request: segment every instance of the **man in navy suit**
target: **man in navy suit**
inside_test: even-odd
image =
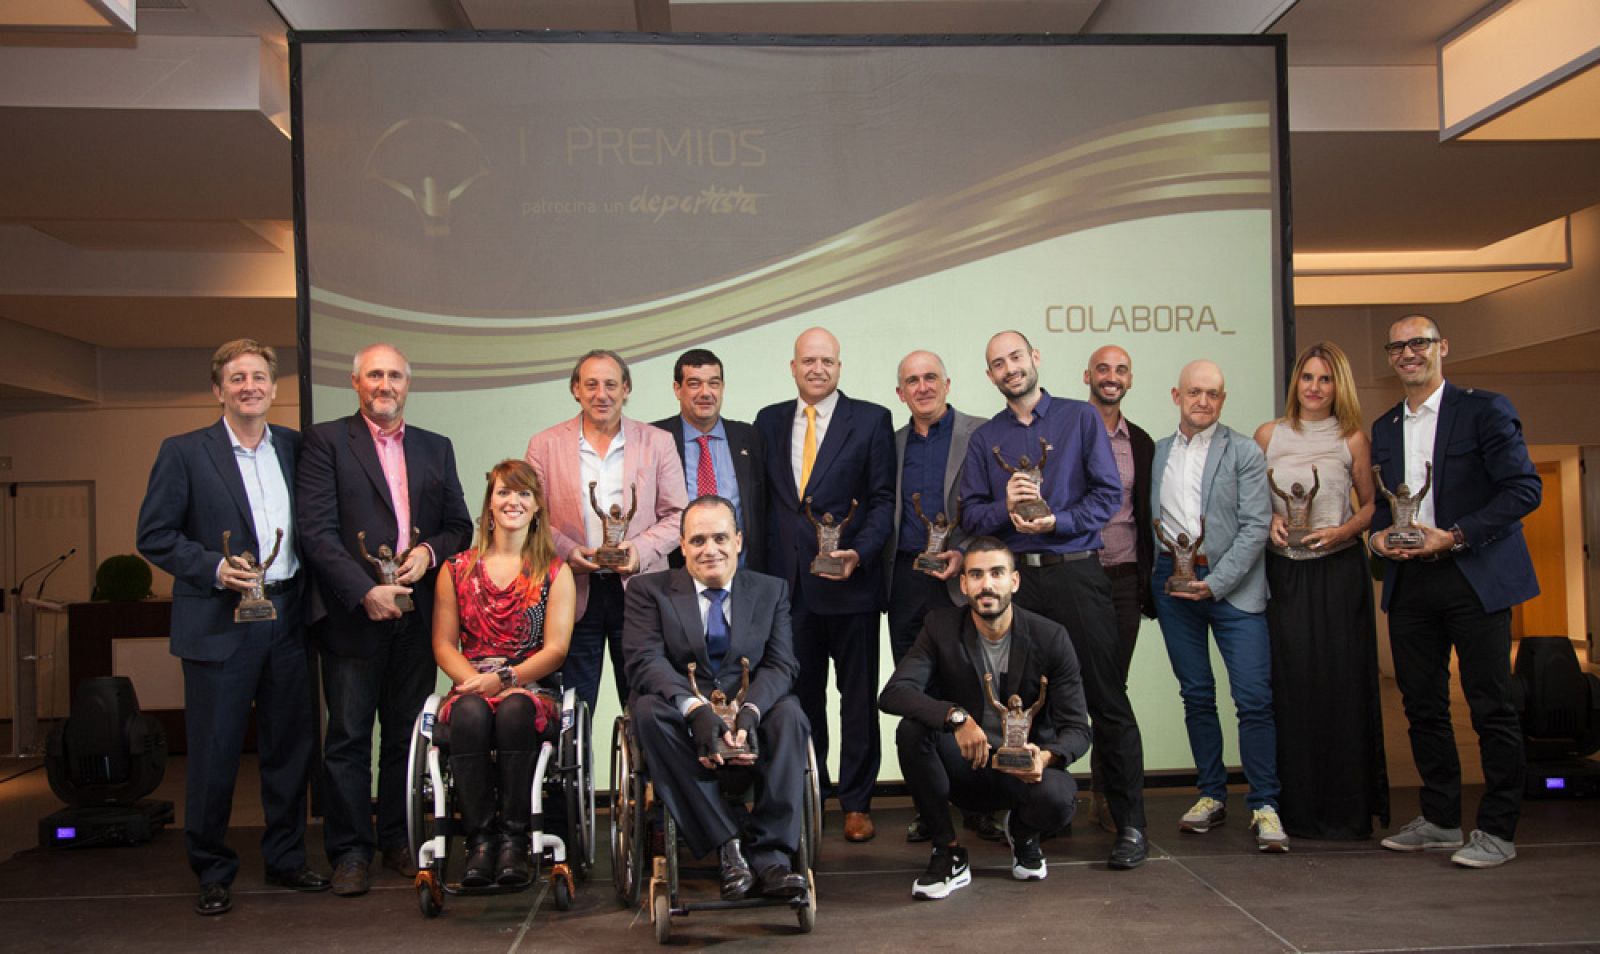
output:
[[[437,679],[430,638],[436,566],[468,545],[472,526],[460,486],[451,442],[442,436],[405,423],[403,412],[411,378],[410,364],[397,348],[375,343],[356,355],[351,381],[360,401],[359,413],[308,430],[298,473],[296,508],[306,559],[317,576],[319,604],[312,609],[313,631],[320,643],[328,721],[324,744],[326,780],[325,841],[328,857],[334,864],[333,891],[344,897],[368,891],[370,862],[378,849],[386,866],[409,878],[416,870],[408,849],[405,810],[411,726]],[[391,547],[397,558],[409,551],[393,584],[381,584],[363,550],[374,555],[381,544]],[[373,719],[381,724],[377,828],[373,824],[371,797]],[[415,609],[405,612],[395,600],[410,595]]]
[[[851,399],[837,389],[841,366],[838,340],[824,328],[811,328],[797,337],[791,367],[799,399],[771,405],[759,412],[755,424],[765,443],[769,509],[767,571],[790,584],[795,652],[801,666],[795,689],[811,725],[819,763],[826,766],[828,739],[825,702],[830,658],[837,668],[840,697],[841,746],[838,797],[845,816],[845,839],[860,843],[874,836],[869,803],[881,759],[876,705],[880,612],[884,600],[880,557],[892,527],[895,488],[893,439],[889,410],[879,405]],[[830,553],[843,562],[841,572],[824,576],[811,573],[810,564],[818,554],[817,525],[828,515],[843,525],[839,549]]]
[[[675,361],[673,391],[680,404],[680,414],[652,423],[676,438],[683,465],[688,499],[717,494],[733,503],[741,533],[752,545],[739,551],[740,566],[759,571],[765,569],[766,507],[765,445],[756,429],[748,423],[726,419],[721,414],[725,381],[722,361],[711,351],[697,348],[685,352]],[[684,566],[684,556],[676,550],[669,554],[669,566]]]
[[[1402,693],[1413,754],[1422,780],[1421,815],[1382,843],[1399,852],[1454,847],[1453,862],[1464,867],[1495,867],[1515,857],[1514,834],[1519,817],[1525,768],[1521,728],[1513,699],[1510,667],[1511,607],[1537,595],[1538,586],[1520,522],[1541,503],[1541,482],[1527,452],[1516,411],[1506,397],[1482,390],[1457,388],[1444,380],[1443,363],[1449,347],[1432,318],[1412,314],[1391,325],[1385,349],[1407,398],[1373,423],[1372,458],[1386,492],[1379,493],[1369,545],[1386,563],[1382,603],[1387,613],[1397,682]],[[1449,712],[1449,667],[1452,648],[1458,658],[1462,687],[1478,737],[1486,788],[1470,840],[1463,848],[1460,769]],[[1384,536],[1395,518],[1387,495],[1403,484],[1421,498],[1414,523],[1422,533],[1419,546],[1391,546]]]
[[[325,891],[329,879],[307,868],[305,845],[305,786],[313,754],[314,728],[303,617],[303,586],[291,493],[300,439],[296,431],[266,423],[277,390],[275,350],[245,338],[222,344],[212,358],[212,387],[223,409],[222,419],[208,427],[167,439],[161,446],[138,517],[137,544],[142,555],[174,577],[170,649],[183,665],[188,761],[185,810],[185,841],[189,862],[201,885],[196,910],[201,915],[219,915],[231,909],[230,887],[239,869],[238,855],[224,843],[240,756],[252,705],[256,714],[265,831],[261,842],[269,882],[304,891]],[[241,596],[259,583],[277,618],[250,622],[233,621]],[[240,557],[244,550],[269,563],[264,576]],[[223,557],[224,533],[234,561]]]
[[[737,567],[743,543],[730,500],[702,495],[683,510],[680,544],[687,566],[638,576],[626,592],[623,643],[631,715],[654,780],[696,857],[719,849],[723,900],[739,900],[753,888],[766,897],[797,897],[806,890],[806,880],[793,871],[793,856],[799,847],[808,725],[791,689],[798,668],[792,649],[787,586],[778,579]],[[743,849],[739,825],[722,798],[719,774],[731,770],[751,771],[760,779]],[[731,732],[704,700],[718,687],[732,700],[739,695],[742,676],[741,657],[750,663],[750,685]],[[720,740],[736,747],[750,741],[754,752],[723,758],[715,744]],[[696,664],[695,687],[688,680],[689,664]]]

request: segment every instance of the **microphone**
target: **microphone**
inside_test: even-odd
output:
[[[20,580],[12,592],[17,595],[21,594],[23,585],[29,579],[42,572],[45,574],[38,586],[35,593],[35,599],[41,598],[43,590],[51,575],[73,556],[77,551],[77,547],[73,546],[67,551],[28,574]]]

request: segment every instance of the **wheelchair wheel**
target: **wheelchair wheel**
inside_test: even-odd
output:
[[[558,911],[566,912],[571,909],[573,901],[573,895],[566,879],[562,877],[558,877],[553,880],[552,888],[554,904]]]
[[[822,833],[822,801],[820,793],[820,774],[813,743],[808,738],[807,747],[807,765],[803,795],[803,822],[802,826],[803,850],[807,872],[816,865],[818,848]]]
[[[418,716],[415,722],[411,739],[408,763],[408,783],[406,793],[406,811],[408,842],[412,863],[418,863],[423,843],[428,839],[430,825],[433,815],[433,795],[432,780],[427,767],[427,753],[432,741],[423,733],[423,723],[430,713],[426,707]]]
[[[572,842],[569,846],[568,858],[577,879],[586,880],[594,864],[596,848],[595,800],[591,721],[587,704],[581,701],[576,704],[573,729],[564,742],[566,749],[562,754],[562,764],[574,766],[574,771],[564,782],[566,816]]]
[[[642,782],[631,745],[626,716],[619,716],[614,723],[611,760],[611,844],[614,885],[619,902],[625,907],[632,908],[639,903],[646,865],[645,825]]]
[[[660,892],[654,895],[652,906],[652,915],[655,937],[658,944],[665,945],[670,940],[671,924],[670,902],[665,892]]]
[[[441,884],[434,878],[432,870],[422,870],[417,876],[415,885],[420,911],[425,918],[431,919],[437,917],[441,913],[443,906],[443,893]]]

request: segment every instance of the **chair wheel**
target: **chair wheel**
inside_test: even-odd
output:
[[[653,902],[653,919],[657,944],[665,944],[669,941],[671,928],[670,921],[670,901],[664,889],[654,895]]]
[[[814,930],[816,917],[815,910],[812,904],[808,903],[797,908],[797,916],[800,933],[809,934]]]
[[[552,884],[554,903],[557,910],[564,912],[571,910],[573,902],[573,892],[565,877],[556,877]]]
[[[415,885],[419,907],[423,917],[431,919],[436,917],[441,913],[443,905],[442,890],[430,871],[423,871],[418,874]]]

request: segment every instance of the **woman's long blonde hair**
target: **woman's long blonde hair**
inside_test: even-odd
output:
[[[1285,408],[1285,418],[1296,431],[1300,429],[1302,409],[1298,393],[1298,381],[1308,361],[1319,357],[1329,365],[1335,391],[1333,405],[1334,417],[1338,420],[1342,438],[1365,429],[1349,360],[1341,348],[1332,342],[1322,341],[1309,346],[1298,356],[1290,377]]]
[[[529,529],[522,552],[524,570],[527,575],[541,579],[545,570],[556,558],[556,549],[549,526],[547,502],[540,479],[531,466],[521,459],[506,459],[495,466],[486,476],[486,487],[483,505],[480,513],[474,549],[478,559],[482,559],[488,552],[494,529],[494,522],[492,510],[495,484],[500,480],[507,488],[517,491],[531,491],[538,511]]]

